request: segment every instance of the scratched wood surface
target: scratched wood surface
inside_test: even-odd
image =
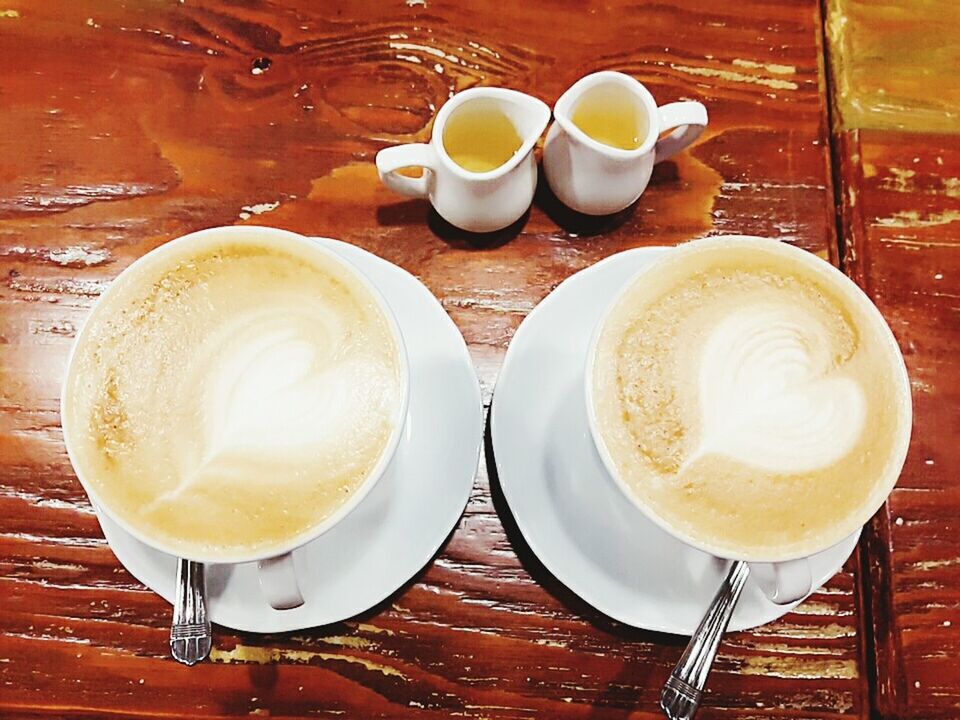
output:
[[[207,226],[253,222],[342,238],[379,254],[418,275],[440,299],[467,339],[487,400],[507,344],[524,315],[565,277],[616,251],[639,245],[671,244],[709,233],[740,232],[777,236],[837,262],[821,12],[813,2],[666,2],[636,6],[562,1],[539,7],[493,2],[289,3],[277,2],[37,2],[0,1],[0,424],[0,716],[29,717],[320,715],[355,717],[589,718],[656,717],[659,688],[681,651],[682,640],[619,626],[579,601],[538,564],[517,532],[485,457],[464,517],[435,561],[385,603],[348,622],[287,635],[259,636],[216,629],[210,663],[189,670],[166,658],[169,608],[116,562],[64,454],[57,410],[60,377],[75,330],[110,279],[142,253],[178,235]],[[424,203],[392,196],[377,183],[372,158],[383,145],[428,138],[430,117],[452,92],[478,84],[499,84],[530,92],[551,103],[580,75],[607,67],[634,73],[662,103],[690,97],[708,104],[712,124],[694,149],[657,168],[651,186],[634,210],[597,222],[573,216],[542,190],[528,217],[507,231],[483,239],[463,235],[437,219]],[[790,616],[755,631],[731,634],[721,647],[702,718],[828,718],[870,715],[856,556],[843,572]]]
[[[828,13],[829,47],[833,80],[834,127],[847,271],[869,293],[887,317],[904,350],[913,385],[914,432],[905,471],[885,510],[876,517],[869,534],[864,604],[869,614],[870,655],[876,668],[873,700],[882,718],[956,718],[960,712],[960,503],[960,456],[956,455],[960,426],[960,186],[960,85],[955,76],[960,58],[960,8],[951,3],[831,0]]]

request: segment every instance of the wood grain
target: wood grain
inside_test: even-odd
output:
[[[913,386],[914,432],[905,470],[884,512],[874,520],[869,548],[872,621],[876,633],[877,703],[884,716],[900,718],[955,717],[960,701],[960,675],[956,661],[960,643],[955,626],[960,625],[960,543],[956,531],[960,507],[957,479],[960,468],[955,450],[960,424],[960,365],[955,352],[960,342],[960,244],[956,236],[960,214],[960,194],[951,189],[960,173],[960,146],[956,136],[863,130],[851,133],[844,144],[845,224],[848,229],[846,254],[848,271],[871,296],[888,319],[903,348]]]
[[[960,116],[960,85],[953,76],[960,61],[960,5],[934,0],[906,3],[895,0],[828,0],[827,35],[834,71],[832,76],[836,126],[847,129],[906,130],[913,132],[954,133]]]
[[[228,2],[50,3],[7,0],[0,19],[0,260],[0,713],[7,717],[337,715],[346,717],[655,718],[660,686],[681,651],[681,640],[622,627],[587,607],[540,567],[516,531],[486,457],[466,513],[437,559],[388,601],[347,623],[286,635],[261,636],[216,630],[212,662],[187,670],[165,657],[169,608],[116,564],[64,453],[58,418],[59,381],[73,335],[98,293],[133,259],[171,238],[202,227],[257,222],[351,241],[412,271],[438,296],[467,338],[487,402],[508,341],[525,315],[565,277],[615,252],[639,245],[671,244],[710,233],[741,232],[779,237],[837,261],[819,6],[809,2],[702,3],[678,0],[642,5],[559,2],[543,5],[421,2],[357,3]],[[660,102],[698,98],[710,108],[711,126],[695,147],[659,168],[639,205],[611,219],[593,220],[573,215],[541,188],[528,218],[494,236],[470,237],[442,223],[425,204],[392,196],[377,183],[372,158],[385,145],[428,138],[431,116],[453,92],[481,83],[519,88],[551,102],[579,76],[601,68],[623,69],[647,84]],[[795,612],[757,631],[733,634],[723,644],[701,718],[829,718],[868,715],[856,557],[841,574]]]
[[[891,2],[869,3],[858,0],[831,0],[829,14],[831,71],[836,81],[833,100],[846,270],[876,302],[893,328],[903,350],[913,385],[914,419],[912,442],[904,472],[884,511],[877,516],[867,534],[865,589],[872,662],[876,669],[873,702],[882,718],[956,718],[960,704],[960,668],[956,660],[960,647],[960,542],[956,524],[960,511],[960,465],[956,453],[960,417],[960,277],[960,136],[942,132],[956,129],[956,114],[960,108],[960,89],[954,77],[960,46],[955,5],[923,2],[909,8]]]

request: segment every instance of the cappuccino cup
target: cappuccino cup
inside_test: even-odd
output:
[[[891,330],[867,296],[835,267],[807,252],[771,239],[731,235],[695,240],[673,250],[643,269],[626,284],[598,324],[590,345],[585,376],[586,407],[591,435],[610,477],[628,501],[676,539],[719,558],[748,561],[755,581],[772,602],[785,605],[807,596],[813,588],[808,558],[856,534],[885,501],[900,475],[910,439],[912,412],[910,387],[903,358]]]
[[[95,506],[132,536],[160,552],[204,563],[258,563],[263,594],[274,608],[287,609],[304,603],[290,553],[334,527],[358,505],[387,470],[399,442],[407,410],[408,368],[402,334],[382,294],[349,262],[308,238],[280,229],[246,226],[215,228],[186,235],[149,252],[124,270],[100,297],[77,336],[69,359],[61,397],[61,419],[66,447],[77,477]]]

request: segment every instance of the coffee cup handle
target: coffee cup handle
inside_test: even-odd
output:
[[[658,108],[659,126],[660,133],[673,129],[668,135],[657,141],[655,149],[655,162],[660,162],[676,154],[688,146],[700,136],[708,124],[708,117],[706,107],[698,101],[684,101],[666,104]]]
[[[278,610],[291,609],[303,605],[304,601],[298,583],[292,553],[287,553],[281,556],[261,560],[258,564],[258,571],[261,590],[272,607]]]
[[[785,605],[802,599],[808,595],[812,588],[812,577],[809,561],[806,557],[794,560],[774,563],[750,563],[750,575],[761,590],[771,602],[781,605]]]
[[[423,199],[429,195],[429,183],[435,167],[435,152],[429,144],[416,143],[385,148],[376,154],[376,165],[380,179],[388,188],[400,194]],[[417,178],[401,175],[398,171],[402,168],[421,167],[424,173]]]

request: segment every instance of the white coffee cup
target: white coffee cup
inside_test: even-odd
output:
[[[147,253],[124,270],[98,299],[77,336],[68,360],[60,405],[64,442],[78,479],[92,502],[101,512],[139,541],[165,554],[183,557],[183,553],[145,534],[110,507],[99,495],[77,460],[77,455],[72,449],[74,436],[84,429],[71,427],[69,407],[69,380],[78,348],[85,340],[85,332],[94,317],[106,307],[113,289],[125,275],[148,264],[162,261],[167,254],[191,244],[199,245],[212,240],[229,242],[253,236],[269,245],[284,246],[297,245],[300,250],[335,262],[353,276],[369,290],[387,322],[396,345],[400,380],[400,400],[390,436],[375,466],[347,500],[328,516],[278,548],[272,548],[269,553],[248,552],[216,557],[186,556],[191,560],[203,563],[220,564],[258,563],[261,588],[270,605],[276,609],[287,609],[301,606],[304,601],[298,582],[292,554],[296,549],[316,539],[337,525],[359,505],[384,474],[391,463],[403,432],[407,411],[409,387],[409,371],[403,337],[390,306],[375,286],[348,261],[312,240],[289,231],[266,227],[239,226],[211,228],[192,233],[169,242]],[[197,517],[196,522],[203,523],[203,517]]]
[[[902,419],[885,479],[886,485],[882,486],[884,499],[892,491],[904,462],[909,444],[912,411],[909,381],[904,361],[892,332],[879,311],[863,291],[838,269],[804,250],[770,239],[747,236],[727,236],[695,241],[701,243],[758,243],[782,256],[784,260],[815,270],[821,280],[827,280],[849,304],[857,306],[877,329],[883,340],[883,347],[896,368],[895,390],[900,399],[899,409]],[[719,556],[715,550],[669,524],[634,492],[623,478],[603,439],[594,398],[594,371],[602,329],[610,313],[634,284],[644,276],[656,274],[656,261],[635,275],[616,296],[597,324],[588,349],[584,386],[589,430],[594,444],[609,476],[621,491],[621,495],[638,509],[651,521],[678,541],[711,555]],[[834,545],[844,545],[862,532],[862,527],[837,542],[833,540],[798,557],[791,556],[780,558],[725,554],[722,559],[747,561],[750,567],[750,576],[770,601],[777,604],[790,604],[807,596],[814,589],[810,558]],[[674,252],[692,250],[692,246],[682,246]]]
[[[507,227],[519,219],[531,205],[537,182],[537,165],[533,150],[550,117],[550,108],[538,99],[520,92],[503,88],[477,87],[458,93],[441,108],[435,120],[430,142],[401,145],[383,149],[376,155],[376,164],[381,181],[391,190],[410,197],[427,198],[442,217],[453,225],[472,232],[491,232]],[[504,114],[512,124],[522,143],[511,158],[495,169],[485,172],[471,172],[453,161],[444,146],[444,131],[450,118],[470,103],[489,104]],[[423,174],[417,178],[402,175],[398,171],[405,168],[422,168]]]
[[[548,132],[543,151],[544,172],[550,187],[559,200],[572,209],[589,215],[606,215],[625,209],[637,200],[647,187],[655,164],[681,151],[698,138],[708,124],[707,109],[697,101],[674,102],[658,107],[650,91],[632,76],[612,71],[602,71],[581,78],[560,97],[554,108],[555,121]],[[591,93],[607,87],[632,103],[637,114],[646,121],[646,134],[635,149],[621,149],[596,140],[575,124],[572,117],[580,102],[590,102]],[[669,129],[670,134],[660,138]]]

